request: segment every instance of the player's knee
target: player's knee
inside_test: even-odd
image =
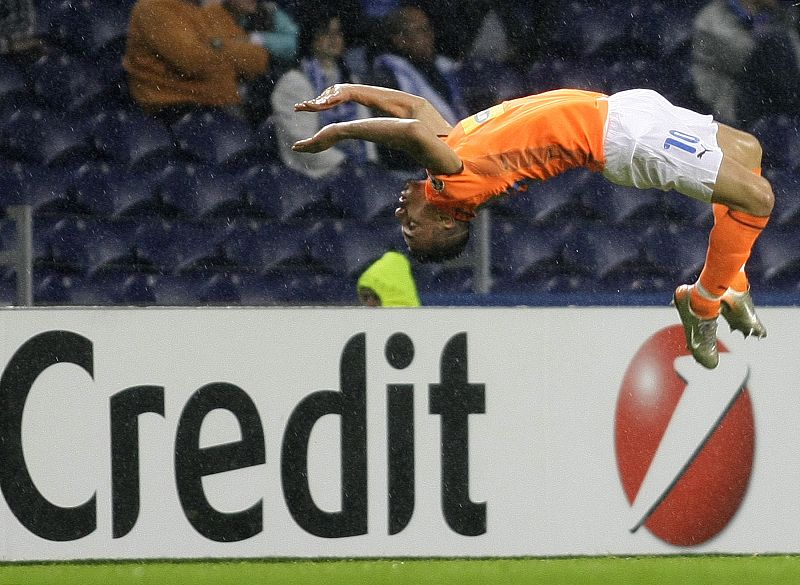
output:
[[[750,189],[750,195],[751,209],[750,211],[753,215],[765,217],[770,215],[774,206],[774,193],[770,184],[767,180],[762,177],[755,177]]]
[[[749,161],[753,168],[760,167],[763,153],[760,141],[752,134],[745,132],[741,132],[737,144],[738,147],[742,153],[742,160],[746,160]]]

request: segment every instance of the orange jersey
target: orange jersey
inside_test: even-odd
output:
[[[561,89],[504,102],[465,119],[458,123],[444,140],[463,161],[462,171],[452,175],[437,175],[426,181],[425,194],[428,201],[458,219],[468,220],[473,217],[478,206],[493,197],[502,193],[521,179],[547,180],[571,168],[585,167],[598,172],[604,167],[604,130],[608,109],[604,94],[579,90]]]

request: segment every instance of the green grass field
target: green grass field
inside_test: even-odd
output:
[[[324,560],[318,561],[274,560],[208,561],[150,561],[140,562],[13,564],[0,564],[0,585],[124,585],[128,584],[179,585],[243,585],[258,584],[327,585],[452,584],[463,585],[497,583],[520,585],[531,584],[561,585],[652,584],[707,585],[711,584],[738,585],[770,584],[775,585],[800,583],[800,556],[685,556],[625,558],[481,559]]]

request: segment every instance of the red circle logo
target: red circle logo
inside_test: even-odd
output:
[[[719,343],[720,365],[714,370],[707,370],[695,363],[686,349],[683,327],[676,325],[658,331],[645,342],[633,358],[624,376],[618,399],[615,420],[615,445],[617,464],[622,486],[633,511],[631,532],[643,526],[663,541],[678,546],[698,545],[712,538],[726,527],[740,506],[746,492],[752,470],[755,446],[754,416],[747,385],[748,366],[739,362]]]

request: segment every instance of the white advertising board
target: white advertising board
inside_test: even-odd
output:
[[[676,314],[670,308],[254,309],[12,309],[0,312],[0,560],[165,558],[627,555],[634,554],[800,552],[800,360],[800,310],[764,308],[761,315],[770,330],[767,340],[741,339],[721,323],[722,360],[717,370],[707,371],[687,357]]]

